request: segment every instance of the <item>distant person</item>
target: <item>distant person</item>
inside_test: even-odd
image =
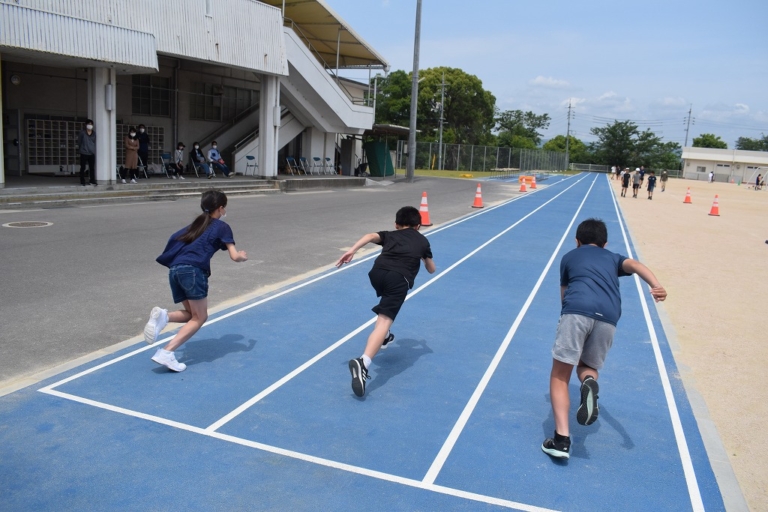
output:
[[[139,164],[140,165],[144,166],[144,169],[147,169],[148,163],[149,150],[151,149],[150,144],[150,139],[144,124],[140,124],[138,127],[137,139],[139,142],[139,148],[138,152]]]
[[[413,286],[423,260],[426,271],[434,274],[435,268],[429,241],[419,231],[421,224],[421,215],[417,209],[410,206],[399,208],[396,214],[394,231],[382,231],[365,235],[356,242],[336,263],[337,268],[350,262],[357,251],[369,243],[382,244],[382,250],[368,275],[377,297],[381,297],[379,304],[372,309],[377,316],[375,327],[369,336],[363,355],[358,358],[350,360],[348,364],[352,377],[352,390],[357,397],[364,397],[368,372],[373,358],[379,350],[395,338],[390,329],[406,297],[407,293]]]
[[[636,273],[651,287],[650,293],[656,302],[665,300],[667,293],[650,270],[642,263],[604,249],[608,239],[606,224],[598,219],[587,219],[578,226],[576,234],[576,247],[561,258],[560,272],[561,313],[552,354],[553,359],[550,380],[550,397],[555,423],[554,437],[545,439],[541,447],[542,451],[555,458],[569,458],[571,442],[569,430],[569,418],[570,406],[569,383],[574,366],[580,383],[580,403],[575,417],[580,425],[590,425],[598,419],[598,376],[613,341],[617,323],[621,315],[621,297],[618,278]]]
[[[138,151],[140,144],[137,138],[136,127],[130,127],[128,135],[125,136],[124,141],[125,156],[124,167],[127,172],[131,184],[137,184],[136,177],[138,173]],[[122,183],[127,183],[124,177],[121,179]]]
[[[639,169],[640,179],[640,185],[642,186],[646,172],[645,168],[641,165]]]
[[[714,183],[714,172],[712,171],[710,171],[709,176],[709,180],[707,180],[711,183]]]
[[[206,162],[205,156],[202,151],[198,142],[193,142],[193,148],[190,152],[190,162],[199,167],[203,169],[208,179],[213,178],[213,172],[210,168]]]
[[[212,168],[221,172],[228,178],[233,178],[235,174],[231,172],[218,150],[217,141],[213,141],[211,148],[208,152],[208,161]]]
[[[611,180],[616,179],[617,173],[617,165],[616,167],[615,165],[611,167]]]
[[[227,196],[219,190],[208,190],[203,192],[200,205],[203,212],[190,225],[178,231],[171,236],[163,252],[155,261],[169,268],[169,280],[174,303],[182,303],[184,309],[170,313],[166,310],[155,306],[151,311],[150,318],[144,329],[145,342],[154,344],[163,328],[170,322],[185,324],[165,347],[157,350],[151,359],[156,363],[162,365],[175,372],[181,372],[186,369],[186,365],[177,361],[174,351],[193,336],[202,326],[208,318],[208,280],[211,274],[210,263],[213,256],[220,250],[226,250],[234,262],[247,262],[247,252],[236,250],[232,231],[229,225],[220,219],[226,217]]]
[[[622,173],[621,178],[622,188],[621,193],[621,197],[625,197],[628,189],[631,177],[631,172],[630,174],[629,169],[625,169]]]
[[[651,200],[653,199],[653,193],[656,183],[657,179],[653,170],[652,169],[649,173],[647,188],[648,194],[648,199]]]
[[[87,119],[83,130],[79,133],[77,141],[78,149],[80,157],[80,181],[82,186],[86,186],[85,177],[85,167],[88,166],[90,174],[90,185],[97,186],[95,161],[96,151],[96,135],[94,129],[94,124],[91,119]]]
[[[184,152],[185,146],[183,142],[179,142],[173,156],[173,160],[169,165],[168,169],[173,179],[177,178],[182,180],[186,179],[183,177],[184,163]]]
[[[660,177],[661,187],[661,191],[663,192],[665,191],[666,185],[668,178],[668,174],[666,170],[663,170]]]
[[[637,198],[637,196],[641,183],[640,169],[636,168],[635,172],[632,175],[633,197],[633,198]]]
[[[762,174],[758,174],[758,175],[755,182],[755,190],[760,190]],[[82,176],[82,166],[81,168],[81,176]],[[82,181],[82,177],[81,177],[81,181]]]

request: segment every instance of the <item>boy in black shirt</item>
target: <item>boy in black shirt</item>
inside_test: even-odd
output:
[[[361,397],[365,394],[366,381],[369,377],[367,369],[370,365],[372,359],[382,347],[395,338],[389,331],[406,297],[408,290],[413,287],[415,278],[420,269],[420,260],[424,260],[424,266],[429,273],[435,273],[435,268],[429,242],[423,235],[418,232],[421,224],[421,213],[414,207],[406,206],[397,211],[395,222],[396,231],[382,231],[365,235],[336,262],[337,268],[350,261],[359,249],[371,242],[383,246],[382,250],[369,274],[371,284],[381,299],[379,304],[371,309],[378,315],[374,329],[369,336],[364,353],[360,358],[349,360],[349,368],[352,375],[352,389],[356,396]]]
[[[625,197],[626,195],[631,177],[631,173],[630,173],[629,169],[625,169],[625,171],[623,175],[622,176],[622,186],[621,197]]]

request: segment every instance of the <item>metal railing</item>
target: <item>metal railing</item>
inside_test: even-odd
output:
[[[442,149],[437,142],[417,142],[416,147],[416,169],[443,170],[474,172],[487,172],[489,177],[501,177],[508,176],[522,172],[543,171],[566,171],[565,153],[535,149],[526,149],[490,146],[454,144],[442,144]],[[398,141],[396,166],[400,169],[404,169],[407,158],[407,141]]]

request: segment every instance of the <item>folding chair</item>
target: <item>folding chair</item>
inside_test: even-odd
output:
[[[314,170],[317,169],[318,174],[325,174],[324,164],[323,163],[320,157],[313,157],[313,173],[314,175]]]
[[[305,175],[309,174],[313,174],[312,169],[309,163],[305,157],[300,157],[299,160],[301,167],[304,171]]]
[[[199,172],[200,168],[199,164],[196,163],[192,157],[190,153],[189,164],[190,166],[194,171],[197,177],[199,178]]]
[[[300,175],[303,169],[296,161],[294,157],[286,157],[286,163],[289,171],[293,176],[293,174]]]
[[[247,177],[249,168],[253,168],[254,170],[254,176],[256,176],[256,173],[258,169],[258,165],[254,156],[250,155],[246,155],[246,161],[247,159],[245,170],[243,175]]]
[[[160,155],[161,165],[161,167],[163,171],[167,178],[171,178],[170,177],[168,173],[168,168],[172,163],[171,158],[171,154],[166,152],[165,152]]]
[[[147,167],[142,161],[140,157],[137,157],[138,161],[138,167],[139,172],[143,172],[144,176],[145,179],[149,179],[147,172]]]
[[[330,157],[326,157],[325,160],[325,166],[329,173],[329,174],[334,175],[336,174],[336,170],[334,167]]]

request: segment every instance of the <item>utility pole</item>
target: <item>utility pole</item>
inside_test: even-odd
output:
[[[443,138],[444,106],[444,92],[446,84],[445,83],[445,74],[444,70],[442,75],[441,92],[440,110],[439,129],[439,160],[438,169],[443,171],[443,146],[442,142]]]
[[[686,134],[684,147],[687,147],[689,132],[689,130],[691,122],[692,104],[691,105],[688,114],[687,119]]]
[[[411,103],[408,148],[408,163],[406,171],[406,182],[413,182],[416,160],[416,129],[418,92],[419,70],[420,29],[421,23],[421,0],[417,0],[414,46],[414,52],[412,80]]]
[[[567,124],[566,147],[566,157],[565,161],[566,165],[566,171],[569,166],[569,149],[570,131],[571,109],[572,111],[571,101],[569,100],[568,112],[567,117]]]

